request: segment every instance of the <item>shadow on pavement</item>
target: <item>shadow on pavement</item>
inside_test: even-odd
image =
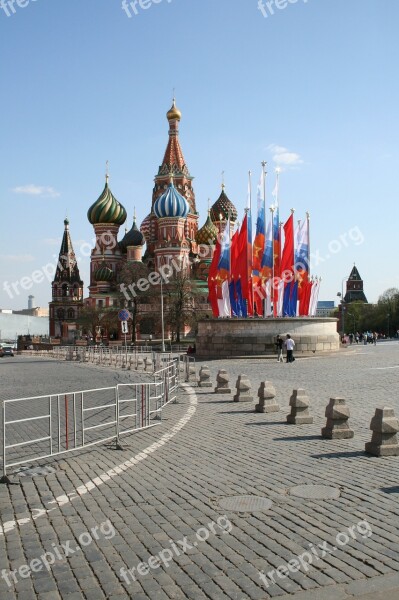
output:
[[[365,451],[354,451],[352,452],[337,452],[326,454],[322,454],[310,455],[311,458],[318,458],[316,459],[325,458],[345,458],[356,457],[373,458],[372,456],[365,453]]]
[[[397,493],[399,494],[399,486],[391,486],[393,487],[380,488],[381,491],[388,494]]]
[[[301,436],[287,437],[275,438],[272,440],[277,441],[302,441],[315,440],[319,440],[323,439],[321,435],[310,435],[308,436]]]

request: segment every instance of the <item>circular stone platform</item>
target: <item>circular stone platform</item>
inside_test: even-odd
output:
[[[299,486],[295,486],[289,490],[289,495],[305,499],[321,500],[328,499],[338,499],[340,496],[340,490],[336,487],[321,485],[303,485]]]
[[[303,317],[301,318],[270,318],[266,319],[258,318],[206,319],[199,321],[196,342],[196,353],[198,357],[219,358],[254,355],[276,355],[275,340],[278,333],[284,338],[288,332],[296,343],[294,354],[296,356],[335,351],[340,349],[340,339],[337,330],[337,319],[333,318]]]

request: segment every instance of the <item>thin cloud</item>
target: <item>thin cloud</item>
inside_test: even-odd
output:
[[[50,186],[40,186],[33,184],[29,184],[22,186],[18,186],[12,189],[12,192],[18,194],[34,196],[39,197],[55,198],[60,196],[60,193]]]
[[[304,162],[300,155],[297,153],[289,151],[287,148],[274,144],[268,145],[268,149],[273,155],[272,157],[274,162],[279,166],[296,167],[304,163]]]
[[[50,246],[56,245],[57,247],[61,242],[62,238],[46,238],[42,240],[42,244]]]
[[[8,255],[0,255],[0,260],[8,262],[31,262],[35,260],[35,257],[29,254],[14,255],[10,254]]]

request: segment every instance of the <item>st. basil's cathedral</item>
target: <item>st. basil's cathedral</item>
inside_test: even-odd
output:
[[[132,227],[118,240],[120,227],[126,222],[127,212],[123,205],[115,198],[109,186],[109,178],[107,173],[104,189],[95,203],[88,209],[87,218],[94,228],[96,243],[91,253],[89,294],[88,298],[83,297],[83,287],[69,231],[69,220],[64,221],[65,228],[56,271],[52,285],[52,300],[50,304],[50,336],[60,338],[64,341],[73,341],[79,334],[78,317],[84,306],[95,306],[99,308],[118,308],[130,305],[121,295],[118,276],[125,264],[139,262],[146,266],[148,273],[157,272],[166,264],[180,264],[189,270],[189,276],[198,291],[203,310],[210,310],[207,300],[208,293],[207,278],[217,236],[224,228],[229,217],[232,223],[237,222],[237,210],[225,193],[224,184],[219,197],[210,209],[204,225],[198,229],[199,215],[197,211],[193,180],[186,164],[179,140],[179,126],[181,115],[174,99],[172,106],[167,113],[169,128],[169,138],[163,160],[154,179],[151,210],[139,228],[134,214]],[[121,331],[101,331],[102,340],[121,339]]]

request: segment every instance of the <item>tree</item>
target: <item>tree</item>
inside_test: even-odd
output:
[[[165,299],[165,322],[171,331],[172,337],[178,344],[181,340],[181,336],[187,326],[194,330],[198,319],[204,316],[199,312],[198,299],[199,292],[187,269],[175,272],[163,287]]]
[[[127,306],[131,315],[132,327],[132,341],[136,343],[137,332],[137,328],[144,314],[148,316],[148,311],[145,310],[145,305],[147,305],[153,293],[150,289],[146,289],[147,285],[142,285],[141,280],[145,283],[149,283],[147,278],[149,274],[147,267],[143,263],[138,261],[126,263],[120,271],[118,280],[120,291],[120,297],[125,300],[125,306]]]
[[[112,308],[107,308],[90,305],[86,305],[81,310],[77,322],[84,329],[95,339],[98,331],[101,330],[102,334],[108,337],[111,332],[118,329],[118,324],[117,311]]]
[[[381,325],[381,330],[386,330],[388,337],[392,330],[396,332],[399,325],[399,290],[396,288],[389,288],[379,297],[377,305],[379,321]]]

